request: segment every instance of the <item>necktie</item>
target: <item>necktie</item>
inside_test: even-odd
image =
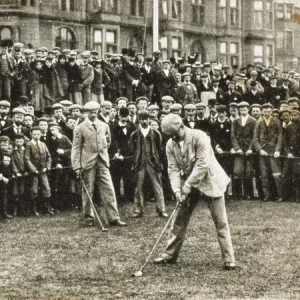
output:
[[[93,123],[92,125],[95,130],[97,131],[97,129],[96,124]]]

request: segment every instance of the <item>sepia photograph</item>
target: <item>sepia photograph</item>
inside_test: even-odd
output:
[[[0,0],[0,300],[300,300],[300,0]]]

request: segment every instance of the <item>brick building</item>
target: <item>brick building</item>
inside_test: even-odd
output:
[[[60,45],[62,48],[97,49],[101,55],[107,52],[120,53],[122,48],[132,48],[139,52],[143,52],[148,55],[152,53],[152,17],[153,0],[55,0],[51,1],[41,0],[0,0],[0,38],[11,38],[33,47],[45,46],[49,48]],[[198,52],[200,61],[219,61],[230,64],[243,65],[255,61],[270,65],[275,63],[274,27],[274,0],[159,0],[160,10],[159,32],[160,36],[160,49],[164,58],[173,56],[190,55]]]
[[[299,70],[300,54],[300,0],[276,0],[275,9],[275,26],[276,36],[275,40],[276,48],[276,64],[281,68],[285,70],[294,69]]]

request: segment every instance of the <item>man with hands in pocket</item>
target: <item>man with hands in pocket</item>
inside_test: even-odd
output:
[[[266,103],[262,105],[263,113],[261,117],[257,122],[254,134],[253,144],[255,149],[260,155],[259,161],[262,181],[262,186],[264,197],[264,201],[269,201],[273,199],[276,195],[272,195],[272,179],[274,180],[276,189],[277,195],[277,201],[282,202],[282,193],[281,170],[280,153],[282,146],[282,127],[280,121],[276,118],[272,117],[272,111],[273,107],[270,103]]]
[[[164,253],[153,261],[158,264],[176,263],[182,246],[189,221],[194,209],[202,194],[208,198],[208,205],[215,225],[223,263],[223,268],[227,270],[235,270],[236,266],[227,215],[225,206],[224,193],[230,180],[225,172],[215,158],[209,137],[203,131],[191,129],[186,127],[179,116],[174,114],[169,114],[162,120],[162,131],[171,137],[168,142],[166,148],[168,163],[168,172],[172,188],[180,205],[177,210],[171,223],[170,234]]]

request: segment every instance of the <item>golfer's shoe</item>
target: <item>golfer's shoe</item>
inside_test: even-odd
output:
[[[164,218],[168,218],[169,217],[167,213],[165,212],[158,212],[158,216]]]
[[[121,227],[126,226],[128,225],[124,222],[123,222],[119,219],[112,221],[110,223],[111,226],[118,226]]]
[[[237,267],[236,263],[232,262],[224,262],[223,265],[223,269],[226,270],[230,271],[238,269],[240,269],[240,267]]]
[[[153,263],[156,264],[173,264],[177,263],[177,259],[173,258],[170,256],[163,255],[159,257],[155,259],[154,259]]]

